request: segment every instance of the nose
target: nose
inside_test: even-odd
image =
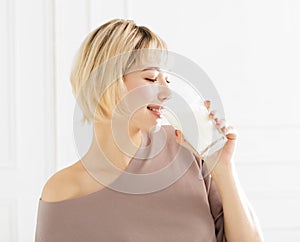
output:
[[[157,99],[161,102],[165,101],[171,98],[171,92],[169,88],[165,87],[161,87],[157,97],[159,98]]]
[[[167,80],[168,76],[166,74],[160,73],[157,78],[160,84],[159,87],[158,96],[158,100],[162,102],[167,100],[167,99],[171,98],[171,91],[169,87],[168,86]]]

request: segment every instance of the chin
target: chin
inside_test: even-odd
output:
[[[158,117],[155,117],[151,112],[150,114],[148,109],[145,109],[133,118],[133,120],[135,120],[136,127],[137,127],[141,130],[148,132],[157,130],[161,127],[161,123],[162,119]]]
[[[151,123],[153,124],[144,125],[141,127],[139,128],[142,130],[148,132],[155,132],[159,130],[161,126],[161,122],[159,120],[161,119],[157,119],[156,122]],[[146,124],[146,122],[149,123],[149,120],[148,120],[142,124]]]

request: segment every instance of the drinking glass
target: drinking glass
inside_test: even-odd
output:
[[[181,131],[184,137],[184,141],[182,145],[190,150],[206,164],[208,170],[211,171],[218,160],[220,154],[223,147],[227,140],[224,134],[217,128],[214,120],[209,117],[209,111],[205,105],[205,100],[202,94],[186,82],[175,76],[173,76],[169,86],[172,93],[171,98],[165,101],[162,113],[163,122],[171,125],[176,129]]]

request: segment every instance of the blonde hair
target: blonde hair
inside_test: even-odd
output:
[[[145,49],[155,48],[163,50],[167,50],[167,45],[160,37],[144,26],[137,26],[134,21],[130,20],[117,19],[113,19],[94,30],[88,35],[82,44],[75,59],[71,73],[71,80],[72,90],[77,102],[83,113],[83,122],[100,121],[104,119],[110,119],[112,116],[112,110],[121,98],[126,88],[123,80],[123,76],[130,66],[132,66],[137,58],[132,52]]]

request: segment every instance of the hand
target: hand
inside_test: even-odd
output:
[[[226,126],[224,120],[218,120],[220,119],[216,117],[216,111],[212,111],[210,110],[211,102],[207,100],[204,103],[209,112],[209,117],[215,122],[216,128],[226,136],[227,140],[222,150],[220,155],[218,164],[215,167],[215,169],[223,168],[231,165],[236,145],[237,135],[235,128],[231,126]],[[180,130],[176,130],[176,142],[180,144],[188,149],[195,154],[195,150],[186,142],[182,133]]]
[[[211,105],[210,101],[206,100],[204,104],[207,108],[209,112],[209,117],[214,120],[215,123],[217,128],[226,136],[227,140],[222,150],[219,160],[221,164],[226,165],[231,164],[236,146],[237,134],[236,129],[232,126],[227,126],[223,120],[219,120],[216,116],[216,111],[210,111],[210,105]]]

